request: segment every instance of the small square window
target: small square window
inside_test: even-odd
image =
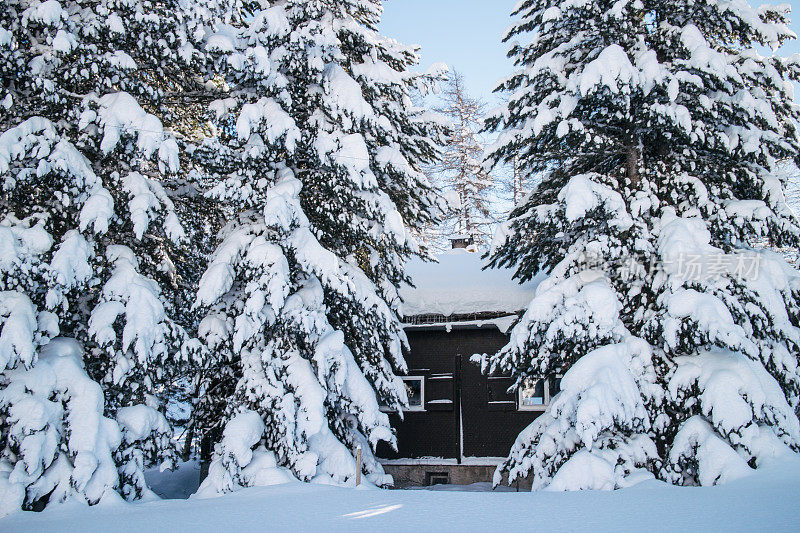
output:
[[[558,374],[545,378],[538,378],[530,377],[525,379],[520,386],[518,390],[518,409],[523,410],[544,411],[554,396],[560,392],[562,375]]]
[[[402,377],[405,385],[408,399],[409,410],[424,410],[424,381],[423,377],[418,377]]]
[[[424,377],[420,376],[401,376],[405,386],[408,400],[408,407],[404,411],[425,411],[425,394]],[[388,411],[393,411],[385,405],[381,404],[381,410]]]
[[[544,408],[546,404],[545,389],[546,391],[546,379],[542,378],[538,379],[532,378],[527,378],[521,385],[519,389],[519,401],[520,409],[527,410],[535,410]]]

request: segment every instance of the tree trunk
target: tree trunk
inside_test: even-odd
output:
[[[208,475],[209,469],[212,457],[213,450],[216,433],[216,430],[210,430],[203,435],[200,445],[200,484]]]
[[[195,429],[194,424],[191,424],[188,429],[181,456],[183,461],[186,462],[191,458],[192,444],[193,444]]]
[[[626,146],[627,174],[630,180],[631,186],[633,188],[637,188],[640,182],[639,165],[639,151],[637,147],[633,146]]]

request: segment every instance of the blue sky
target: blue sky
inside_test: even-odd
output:
[[[426,68],[433,63],[444,62],[463,74],[474,96],[490,97],[495,84],[500,78],[508,75],[512,70],[513,64],[505,57],[506,45],[501,42],[502,35],[511,22],[510,14],[517,0],[387,0],[381,29],[383,33],[405,44],[417,44],[422,46],[422,67]]]
[[[492,90],[497,80],[508,75],[514,66],[505,56],[507,46],[501,42],[502,34],[511,22],[510,13],[518,0],[386,0],[385,12],[381,28],[383,33],[407,44],[418,44],[422,46],[422,67],[426,68],[433,63],[444,62],[462,73],[473,95],[492,99]],[[793,30],[800,35],[800,0],[791,0],[794,15]],[[800,44],[796,40],[782,49],[781,54],[800,52]],[[750,0],[753,6],[762,2]]]

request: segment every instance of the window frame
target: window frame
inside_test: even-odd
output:
[[[544,412],[550,405],[552,399],[550,395],[550,380],[553,378],[559,379],[563,378],[563,374],[554,374],[549,376],[536,378],[537,377],[529,376],[525,379],[532,379],[544,381],[543,385],[544,395],[544,403],[537,405],[524,405],[522,399],[522,388],[518,387],[516,396],[517,398],[517,410],[520,411]]]
[[[426,412],[425,403],[425,376],[421,375],[411,375],[407,376],[399,376],[405,384],[406,381],[418,380],[420,383],[420,405],[414,406],[409,405],[408,407],[402,409],[403,412]],[[380,410],[384,412],[396,412],[396,411],[384,405],[380,405]]]

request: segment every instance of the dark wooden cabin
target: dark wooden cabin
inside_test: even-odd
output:
[[[402,415],[391,413],[390,418],[397,433],[398,447],[397,452],[385,446],[378,450],[386,471],[394,476],[396,486],[425,485],[440,483],[465,484],[490,480],[495,467],[508,453],[518,434],[542,412],[558,385],[557,380],[541,380],[528,383],[520,393],[507,392],[513,381],[509,377],[483,375],[479,365],[470,360],[474,354],[495,353],[508,342],[507,330],[532,297],[536,283],[518,285],[507,270],[484,271],[480,254],[459,250],[440,256],[440,264],[413,263],[409,268],[417,288],[403,290],[406,331],[410,346],[406,354],[409,371],[403,378],[406,383],[410,406]]]

